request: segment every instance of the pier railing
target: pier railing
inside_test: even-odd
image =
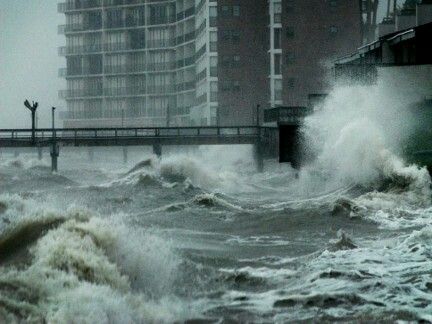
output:
[[[55,137],[57,140],[74,139],[105,139],[128,138],[164,138],[173,137],[177,138],[200,137],[259,137],[261,127],[251,126],[239,126],[237,127],[159,127],[137,128],[82,128],[42,129],[35,130],[35,137],[37,141],[51,140]],[[32,129],[0,129],[0,140],[27,140],[32,138]]]

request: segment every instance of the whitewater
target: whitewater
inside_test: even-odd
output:
[[[409,163],[404,154],[404,146],[416,123],[406,108],[413,99],[412,95],[377,84],[373,86],[348,86],[335,88],[319,109],[305,120],[302,130],[302,143],[309,158],[299,171],[267,160],[264,173],[257,173],[250,146],[223,147],[165,148],[161,160],[152,155],[149,148],[138,147],[129,149],[129,163],[123,164],[121,149],[95,148],[93,163],[89,159],[85,149],[63,147],[57,175],[50,172],[48,156],[42,161],[35,160],[36,154],[21,154],[18,158],[0,147],[0,323],[212,323],[244,322],[271,323],[302,322],[363,322],[432,321],[432,224],[431,179],[426,169]]]

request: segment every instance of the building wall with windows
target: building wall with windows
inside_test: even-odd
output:
[[[360,2],[356,0],[269,0],[270,26],[270,103],[272,107],[281,105],[288,106],[306,106],[308,102],[308,94],[326,93],[329,89],[331,65],[336,58],[352,52],[361,45],[361,37]]]
[[[219,86],[217,99],[219,107],[217,119],[221,125],[255,125],[257,118],[257,106],[266,107],[268,103],[268,68],[269,64],[268,47],[268,10],[266,1],[254,1],[252,6],[250,0],[218,0],[218,18],[217,22],[218,30],[218,41],[217,45],[218,57],[218,76]]]
[[[66,57],[66,69],[61,69],[59,74],[67,79],[67,89],[59,93],[67,102],[67,111],[64,117],[65,127],[153,126],[186,125],[190,123],[189,113],[196,100],[195,89],[196,72],[195,67],[195,0],[71,0],[59,4],[59,11],[66,15],[66,25],[58,27],[66,37],[66,46],[60,48],[60,54]]]
[[[59,11],[66,15],[66,25],[59,27],[60,32],[65,34],[66,45],[58,50],[66,59],[66,68],[60,70],[60,75],[67,79],[67,89],[59,93],[67,102],[67,111],[63,117],[65,127],[156,126],[220,125],[249,125],[257,122],[257,105],[263,107],[285,105],[291,106],[306,105],[308,94],[324,92],[328,87],[325,77],[333,58],[353,51],[360,43],[359,0],[191,0],[69,0],[59,4]]]

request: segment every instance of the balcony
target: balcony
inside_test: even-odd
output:
[[[59,25],[58,28],[58,34],[65,34],[77,32],[94,31],[101,31],[102,29],[102,25],[101,23],[99,24],[75,24]]]
[[[77,76],[75,77],[90,76],[101,75],[103,72],[101,68],[99,66],[99,69],[93,66],[93,67],[86,69],[81,69],[72,71],[67,69],[68,68],[63,68],[59,69],[58,74],[59,77],[72,77]]]
[[[178,92],[185,91],[194,90],[196,85],[195,81],[188,81],[190,82],[186,82],[180,83],[176,85],[176,89]]]
[[[97,89],[85,89],[63,90],[59,91],[59,95],[60,99],[82,98],[89,97],[99,97],[103,95],[103,92],[101,88]]]
[[[189,42],[190,41],[195,39],[195,31],[192,32],[188,33],[187,33],[183,35],[176,37],[176,43],[177,45]]]
[[[193,65],[195,62],[195,57],[194,55],[180,60],[179,59],[176,63],[176,67],[179,68],[184,68],[182,67]]]
[[[100,44],[92,44],[94,45],[76,46],[65,46],[59,47],[59,55],[61,56],[77,54],[81,54],[98,53],[102,52],[102,45]]]
[[[78,10],[82,10],[98,8],[102,7],[102,1],[100,0],[76,0],[72,2],[71,1],[60,3],[58,5],[58,12],[60,13],[64,13],[68,11]]]

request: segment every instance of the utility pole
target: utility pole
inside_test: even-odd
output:
[[[124,115],[124,109],[122,109],[122,114],[121,127],[124,128],[124,117],[125,113]]]
[[[167,105],[167,109],[166,114],[167,118],[166,123],[166,127],[170,127],[170,109],[169,105]]]
[[[56,107],[52,107],[52,127],[54,133],[55,130],[55,113]]]
[[[260,125],[260,106],[259,103],[256,107],[256,124],[258,128]]]
[[[55,112],[56,108],[52,106],[52,143],[51,152],[52,168],[52,172],[57,172],[58,168],[58,167],[59,145],[58,147],[56,139],[55,122]]]
[[[36,111],[38,107],[38,102],[35,102],[33,101],[31,106],[28,100],[25,100],[24,104],[26,108],[27,108],[31,111],[32,125],[32,145],[35,145],[35,134],[36,124],[35,126],[36,120]]]

